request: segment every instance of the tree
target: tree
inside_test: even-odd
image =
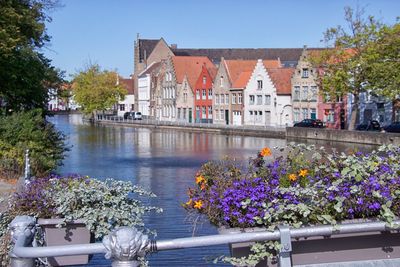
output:
[[[118,74],[115,72],[105,70],[101,70],[100,65],[90,65],[87,69],[76,74],[72,82],[72,87],[75,97],[75,101],[81,105],[85,114],[91,114],[94,116],[95,111],[103,111],[112,107],[118,101],[124,98],[128,91],[118,84]]]
[[[343,96],[349,94],[353,94],[353,102],[350,121],[347,128],[353,131],[359,111],[359,99],[360,93],[369,90],[378,95],[391,96],[391,94],[386,94],[388,90],[386,81],[391,78],[386,76],[388,72],[384,74],[379,72],[379,67],[390,68],[385,59],[390,51],[393,55],[393,59],[398,60],[398,52],[399,50],[398,41],[391,42],[393,27],[384,25],[378,21],[372,16],[365,18],[363,9],[356,9],[355,11],[349,7],[345,7],[345,13],[346,29],[341,26],[334,27],[327,30],[324,35],[324,39],[328,47],[312,59],[313,63],[320,69],[319,84],[322,91],[331,96],[331,99],[336,99],[336,96]],[[382,46],[386,47],[384,41],[390,44],[392,48],[382,49]],[[377,66],[371,67],[371,62],[379,62]],[[392,71],[397,72],[398,68]],[[400,90],[398,86],[396,90]]]
[[[63,81],[63,72],[53,67],[50,60],[37,50],[43,47],[50,39],[45,30],[45,23],[51,20],[45,13],[56,5],[55,0],[2,0],[0,3],[0,101],[2,113],[8,113],[21,110],[27,110],[37,108],[45,108],[47,104],[47,88],[57,88]]]

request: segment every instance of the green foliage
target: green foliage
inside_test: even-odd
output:
[[[354,94],[354,103],[352,107],[351,119],[349,129],[353,129],[356,122],[359,103],[359,94],[368,90],[373,94],[388,97],[392,99],[400,93],[399,80],[400,65],[399,58],[400,44],[399,25],[398,23],[392,26],[383,24],[371,16],[365,17],[362,9],[353,10],[349,7],[345,7],[345,20],[348,26],[347,30],[341,26],[334,27],[329,29],[325,32],[324,39],[327,45],[327,49],[319,53],[315,53],[311,60],[320,71],[319,86],[324,93],[331,96],[331,99],[336,99],[336,96],[343,96],[349,93]]]
[[[41,53],[36,50],[46,44],[50,39],[45,30],[45,22],[51,19],[44,13],[54,6],[55,2],[51,0],[5,0],[0,2],[0,105],[2,113],[10,113],[17,111],[38,108],[45,108],[47,100],[47,88],[58,88],[63,81],[62,77],[64,73],[50,65],[50,61]]]
[[[24,166],[24,157],[26,148],[30,150],[31,168],[32,174],[38,176],[44,175],[53,170],[61,164],[67,149],[64,142],[65,138],[61,133],[56,130],[52,124],[47,122],[43,116],[42,111],[38,110],[32,110],[34,111],[15,113],[9,116],[0,116],[0,175],[6,178],[16,178],[22,174]]]
[[[101,70],[100,66],[96,65],[91,65],[86,70],[82,71],[75,75],[72,83],[72,87],[75,95],[75,101],[81,105],[85,114],[90,114],[96,111],[103,111],[112,107],[119,100],[124,98],[127,92],[122,86],[117,84],[117,73],[105,70]]]

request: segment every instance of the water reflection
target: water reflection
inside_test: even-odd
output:
[[[132,181],[149,189],[157,194],[158,198],[151,200],[151,204],[162,207],[165,212],[147,218],[146,222],[150,228],[157,230],[160,239],[166,239],[191,236],[192,227],[190,223],[186,220],[187,214],[180,204],[186,201],[186,192],[188,187],[194,185],[194,175],[201,165],[207,161],[219,159],[226,155],[245,160],[256,153],[262,147],[284,146],[287,140],[261,138],[255,137],[229,136],[209,133],[187,132],[175,130],[101,126],[94,126],[82,123],[80,115],[60,116],[49,118],[55,125],[68,136],[68,143],[72,147],[59,172],[64,173],[77,173],[103,179],[109,177]],[[181,250],[159,253],[150,257],[151,266],[208,266],[213,264],[205,262],[203,258],[210,255],[217,255],[228,254],[227,246]],[[341,150],[352,149],[371,150],[372,146],[358,146],[351,144],[332,143],[307,141],[314,144],[335,147]],[[207,222],[197,231],[196,235],[216,234],[216,229]],[[105,261],[101,259],[93,265],[99,265]]]

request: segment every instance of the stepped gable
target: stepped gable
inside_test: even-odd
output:
[[[140,39],[138,40],[139,44],[139,62],[142,62],[144,59],[146,54],[146,59],[151,54],[157,44],[161,39]]]
[[[209,71],[215,68],[214,64],[206,57],[186,56],[172,56],[172,61],[175,72],[177,83],[182,83],[185,76],[186,76],[189,83],[190,87],[194,90],[196,82],[201,72],[203,64]],[[215,70],[214,76],[215,77],[216,72]],[[210,71],[210,75],[212,75],[211,73]]]
[[[208,57],[211,61],[215,63],[219,63],[222,57],[227,60],[238,59],[246,60],[269,59],[275,59],[275,60],[279,58],[284,66],[293,66],[297,65],[297,62],[302,54],[303,48],[227,48],[205,49],[193,49],[177,48],[172,50],[176,56],[204,56]]]
[[[124,86],[126,90],[127,90],[130,95],[134,94],[134,81],[133,79],[119,78],[119,83],[123,86]]]
[[[252,72],[254,69],[257,62],[257,60],[224,60],[225,66],[230,80],[232,85],[234,85],[238,79],[242,72]],[[245,76],[242,76],[241,79],[245,79]],[[243,81],[239,82],[242,83],[242,82]]]
[[[277,90],[277,95],[291,95],[291,78],[295,70],[294,68],[269,68],[271,69],[267,69],[269,75]]]

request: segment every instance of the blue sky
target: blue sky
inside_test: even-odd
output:
[[[280,47],[322,47],[323,32],[330,27],[344,24],[343,11],[345,6],[357,7],[357,5],[365,8],[366,14],[373,15],[386,23],[392,24],[400,14],[400,0],[248,0],[203,0],[199,1],[187,0],[60,0],[63,6],[51,12],[52,22],[47,25],[49,34],[52,38],[51,42],[44,51],[48,58],[52,59],[55,66],[66,71],[68,78],[89,63],[96,63],[106,69],[116,70],[126,78],[133,72],[133,45],[138,32],[143,39],[157,39],[162,37],[170,44],[174,43],[183,48],[257,48]]]

